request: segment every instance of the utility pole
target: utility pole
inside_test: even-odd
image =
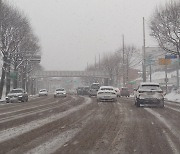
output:
[[[96,55],[95,57],[95,69],[96,67]]]
[[[129,51],[126,51],[126,64],[127,62],[126,67],[127,67],[126,70],[127,72],[126,77],[126,83],[128,83],[129,79]]]
[[[99,55],[99,71],[100,69],[100,53]]]
[[[123,87],[125,87],[125,69],[124,64],[125,66],[125,59],[124,54],[125,50],[124,52],[125,49],[124,44],[124,34],[122,37],[123,51]]]
[[[151,62],[149,68],[150,66],[150,82],[152,82],[152,68],[151,64],[152,66]]]
[[[180,61],[180,55],[178,55],[178,61],[176,66],[177,70],[176,68],[177,80],[177,90],[179,87],[179,67],[180,63],[179,65]]]
[[[166,93],[167,95],[168,90],[167,85],[168,81],[167,72],[167,61],[165,64],[165,81]]]
[[[143,71],[143,82],[146,82],[146,60],[145,47],[145,21],[143,16],[143,63],[142,67]]]
[[[88,61],[87,63],[87,71],[89,67],[88,65]]]

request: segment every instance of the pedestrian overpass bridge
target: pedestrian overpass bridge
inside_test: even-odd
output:
[[[39,71],[37,72],[32,75],[31,74],[31,78],[44,78],[59,77],[91,77],[100,78],[109,79],[109,74],[107,72],[101,71]]]

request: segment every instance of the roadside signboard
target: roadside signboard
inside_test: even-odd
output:
[[[167,65],[171,64],[171,59],[160,58],[158,59],[159,65]]]

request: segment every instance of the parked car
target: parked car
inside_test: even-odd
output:
[[[25,93],[25,90],[21,88],[15,88],[17,89],[13,89],[7,94],[6,99],[6,101],[7,103],[12,102],[19,101],[23,102],[27,102],[28,100],[28,95],[26,91]]]
[[[39,92],[39,97],[42,96],[48,96],[48,91],[45,89],[41,89]]]
[[[120,91],[120,96],[122,96],[129,97],[130,95],[129,89],[126,87],[122,87]]]
[[[114,88],[110,86],[101,86],[98,91],[97,94],[97,101],[117,101],[117,94]]]
[[[116,87],[114,88],[115,90],[118,98],[119,97],[121,96],[120,91],[120,89]]]
[[[100,84],[98,83],[94,83],[90,86],[89,93],[89,97],[93,96],[97,96],[97,93],[100,87]]]
[[[161,107],[164,107],[164,97],[162,89],[160,87],[159,83],[155,83],[149,82],[151,83],[144,82],[142,83],[141,83],[135,93],[135,105],[138,107],[140,107],[141,104],[152,104],[157,105]]]
[[[66,91],[64,88],[59,88],[57,89],[56,89],[54,94],[54,98],[59,97],[66,97],[67,96]]]

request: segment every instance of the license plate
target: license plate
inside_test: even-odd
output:
[[[148,92],[147,95],[154,95],[156,93],[152,92]]]
[[[17,97],[13,97],[11,98],[9,99],[11,100],[17,100]]]

